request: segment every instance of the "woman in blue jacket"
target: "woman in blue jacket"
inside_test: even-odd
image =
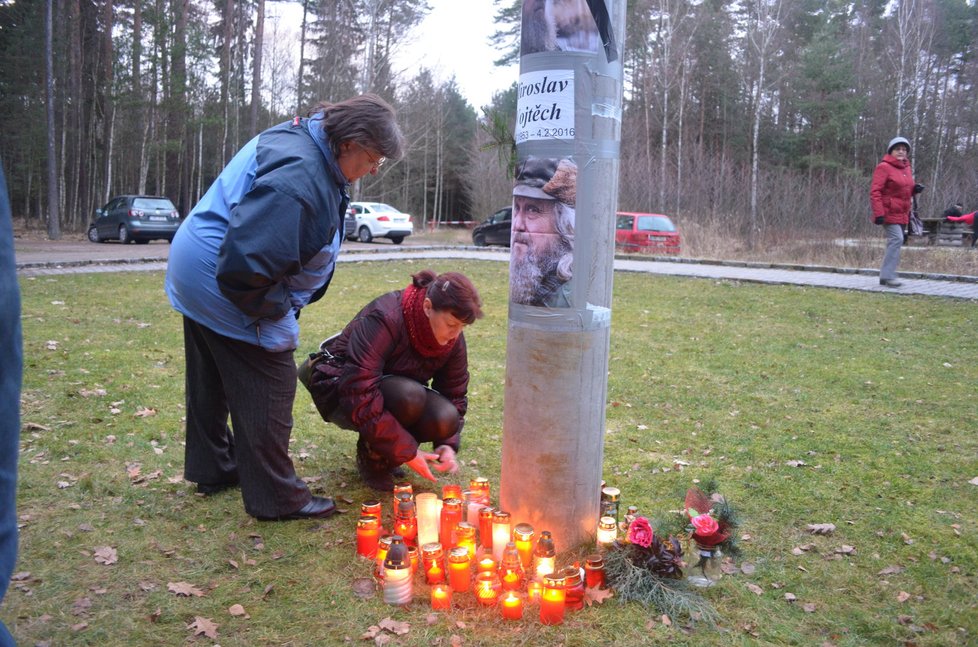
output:
[[[336,512],[330,497],[313,497],[297,476],[288,452],[297,375],[293,355],[298,343],[299,310],[322,297],[333,275],[348,201],[347,184],[376,171],[389,158],[401,158],[405,144],[391,107],[379,97],[367,94],[334,104],[322,103],[305,118],[296,118],[259,134],[232,159],[182,224],[172,243],[165,286],[171,305],[183,315],[186,364],[186,421],[185,479],[197,483],[198,492],[209,495],[240,484],[246,512],[261,520],[277,520],[325,517]]]

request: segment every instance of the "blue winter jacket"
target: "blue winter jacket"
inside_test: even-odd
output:
[[[222,335],[276,351],[294,350],[298,344],[298,316],[302,307],[321,298],[333,274],[342,237],[343,217],[348,203],[347,182],[328,145],[321,121],[315,117],[280,124],[256,136],[232,159],[185,220],[172,241],[164,290],[178,312]]]

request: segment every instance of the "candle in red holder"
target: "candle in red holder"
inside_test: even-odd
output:
[[[500,591],[500,584],[495,572],[481,572],[476,575],[475,594],[478,601],[484,606],[494,606],[497,602]]]
[[[451,606],[452,590],[447,584],[434,584],[431,589],[431,608],[434,610],[450,610]]]
[[[508,542],[504,551],[501,565],[498,572],[503,589],[509,591],[521,590],[524,579],[524,573],[520,559],[519,554],[514,542]]]
[[[479,522],[478,529],[478,540],[480,545],[489,552],[492,548],[492,525],[494,510],[492,507],[486,506],[480,509],[478,517]]]
[[[470,558],[467,548],[463,547],[456,547],[450,551],[448,559],[449,583],[453,591],[458,592],[465,592],[469,590],[471,586]]]
[[[492,556],[485,556],[477,562],[477,572],[496,572],[496,562],[492,558]]]
[[[508,591],[503,597],[500,604],[503,618],[509,620],[518,620],[522,619],[523,611],[523,605],[522,600],[514,591]]]
[[[392,492],[393,502],[393,508],[396,512],[398,504],[402,500],[407,500],[405,499],[399,498],[398,494],[405,493],[410,495],[410,500],[414,501],[413,492],[413,488],[410,482],[402,482],[394,484]]]
[[[379,519],[374,516],[361,516],[357,523],[356,532],[356,537],[357,555],[363,557],[370,559],[376,558],[377,549],[380,532]]]
[[[423,545],[421,550],[422,554],[422,567],[424,571],[426,584],[433,585],[443,583],[446,579],[445,569],[443,559],[443,550],[441,544],[436,542],[432,542]]]
[[[455,547],[465,547],[469,552],[470,559],[474,558],[476,554],[476,542],[475,538],[476,528],[467,522],[461,521],[455,527]]]
[[[455,498],[461,500],[462,498],[462,487],[458,484],[444,484],[442,492],[442,499]]]
[[[463,520],[462,507],[462,503],[461,499],[455,498],[447,498],[443,500],[443,504],[440,516],[440,526],[439,541],[442,545],[444,550],[449,550],[455,546],[455,542],[454,531],[457,524]]]
[[[520,523],[515,526],[513,533],[514,542],[516,545],[524,571],[530,568],[532,564],[534,531],[533,527],[527,523]]]
[[[533,571],[536,578],[540,579],[554,572],[555,568],[555,557],[556,553],[555,544],[549,531],[544,530],[541,533],[534,550],[534,558]]]
[[[475,477],[470,480],[469,489],[477,493],[478,495],[478,499],[486,506],[491,505],[490,490],[490,484],[488,478],[482,477]]]
[[[564,578],[565,609],[574,611],[583,609],[584,605],[584,601],[585,587],[580,567],[576,565],[561,568],[559,575]]]
[[[540,600],[540,620],[542,624],[549,625],[557,625],[562,624],[564,618],[565,608],[565,595],[562,577],[547,576],[543,578],[543,591]]]
[[[527,584],[527,603],[532,605],[539,604],[542,596],[542,592],[543,588],[541,583],[536,581],[532,581]]]
[[[380,527],[381,535],[386,534],[383,527],[382,508],[381,502],[377,500],[369,500],[361,503],[361,507],[360,516],[373,516],[377,518]]]
[[[410,500],[401,500],[395,512],[395,516],[393,528],[393,533],[402,537],[405,544],[412,546],[416,546],[418,526],[417,525],[416,510],[414,502]]]
[[[587,588],[604,588],[606,580],[603,557],[599,554],[587,556],[585,566],[585,579]]]
[[[417,546],[408,546],[408,553],[411,573],[412,577],[417,571],[420,563],[420,555],[419,550]]]
[[[384,577],[384,561],[392,542],[392,535],[385,535],[378,540],[378,545],[376,553],[376,562],[375,575],[376,579],[382,581]]]

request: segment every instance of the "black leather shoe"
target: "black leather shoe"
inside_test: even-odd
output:
[[[237,487],[240,484],[236,481],[226,482],[209,484],[205,483],[197,483],[196,492],[203,495],[213,495],[229,489]]]
[[[277,517],[256,517],[260,520],[267,521],[278,521],[306,519],[328,518],[337,512],[334,500],[330,497],[321,497],[313,496],[308,504],[298,510],[290,514]]]
[[[897,288],[903,285],[903,283],[897,280],[893,279],[880,279],[880,285],[887,287]]]

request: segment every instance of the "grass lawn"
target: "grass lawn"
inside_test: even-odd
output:
[[[42,277],[22,280],[25,360],[18,515],[21,523],[20,561],[0,614],[21,645],[358,645],[364,631],[388,617],[411,624],[408,633],[384,635],[398,645],[839,645],[978,645],[978,436],[974,419],[978,366],[972,353],[978,313],[974,302],[628,274],[616,274],[603,478],[622,489],[622,502],[658,519],[681,507],[684,492],[698,480],[713,478],[742,515],[743,552],[719,584],[703,592],[721,617],[716,628],[681,617],[668,622],[641,605],[613,600],[570,614],[562,626],[542,627],[531,610],[523,621],[506,624],[462,595],[452,613],[431,614],[423,584],[404,610],[354,595],[352,583],[370,574],[370,565],[354,558],[354,529],[359,503],[376,496],[360,484],[354,465],[355,437],[322,422],[301,386],[295,407],[292,458],[314,492],[332,494],[349,513],[321,522],[261,523],[245,515],[237,490],[202,499],[183,478],[183,365],[181,324],[162,293],[162,273],[130,273]],[[487,316],[467,331],[472,379],[459,483],[483,474],[498,487],[507,313],[507,267],[504,263],[435,261],[431,268],[469,273],[484,295]],[[403,287],[422,264],[404,261],[343,264],[326,298],[303,312],[301,358],[377,294]],[[217,623],[217,639],[195,634],[197,617]],[[834,523],[832,535],[812,535],[807,525]],[[188,597],[167,590],[178,582],[193,586]]]

